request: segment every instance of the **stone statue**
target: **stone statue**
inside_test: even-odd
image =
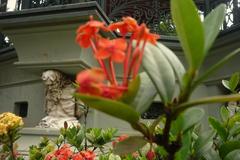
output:
[[[76,91],[72,85],[72,81],[71,80],[66,78],[62,73],[56,70],[48,70],[44,72],[42,74],[42,79],[46,87],[45,98],[45,108],[47,115],[46,117],[45,117],[39,122],[38,127],[47,128],[58,128],[58,129],[63,127],[66,120],[69,125],[77,125],[78,121],[76,117],[75,117],[77,109],[77,107],[75,99],[72,94]]]

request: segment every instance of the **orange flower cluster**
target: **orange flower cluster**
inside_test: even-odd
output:
[[[92,48],[94,56],[97,60],[101,68],[95,68],[87,70],[80,72],[77,76],[76,81],[79,85],[78,92],[98,96],[100,96],[113,99],[117,99],[121,97],[124,91],[126,91],[128,86],[129,81],[129,77],[135,78],[139,70],[143,55],[145,46],[147,42],[155,44],[160,35],[150,33],[145,24],[138,25],[136,20],[130,17],[125,17],[119,22],[113,23],[108,26],[101,22],[94,20],[92,16],[90,16],[90,21],[83,25],[78,28],[76,40],[79,45],[84,48]],[[114,63],[119,63],[123,65],[123,79],[122,83],[119,83],[116,78]],[[99,33],[100,31],[109,32],[115,31],[120,33],[122,37],[114,39],[110,39],[102,37]],[[127,41],[127,35],[131,36]]]
[[[61,148],[57,150],[53,153],[49,154],[45,157],[45,160],[56,160],[54,159],[61,160],[71,160],[69,159],[74,160],[94,160],[95,156],[95,154],[91,151],[83,151],[75,153],[74,154],[70,147],[71,146],[64,144]]]

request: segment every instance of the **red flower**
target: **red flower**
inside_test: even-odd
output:
[[[53,160],[51,159],[55,156],[52,154],[48,154],[45,158],[44,160]]]
[[[102,97],[105,97],[111,99],[117,99],[121,97],[124,91],[126,91],[127,88],[115,86],[106,86],[104,87],[103,88]]]
[[[77,33],[76,41],[78,42],[80,46],[84,48],[88,48],[91,44],[91,38],[95,36],[96,36],[100,29],[107,30],[108,30],[105,26],[103,22],[100,22],[92,19],[94,18],[91,16],[90,19],[90,21],[83,25],[78,28]]]
[[[83,156],[79,153],[77,153],[72,156],[72,160],[84,160]]]
[[[105,59],[110,57],[112,61],[121,63],[122,62],[124,61],[125,57],[125,51],[127,47],[127,43],[125,39],[121,38],[116,39],[112,40],[101,38],[98,42],[98,50],[96,54],[95,55],[96,58],[101,59]]]
[[[124,37],[127,33],[132,32],[138,27],[137,21],[134,19],[130,17],[123,17],[123,19],[122,17],[123,21],[110,24],[108,28],[111,30],[117,30],[117,28]]]
[[[104,84],[104,82],[106,79],[106,77],[102,69],[96,68],[92,68],[94,69],[85,70],[77,74],[76,81],[77,84],[79,84],[79,88],[76,90],[80,93],[83,93],[91,95],[100,96],[112,99],[116,99],[120,97],[125,90],[126,89],[121,87],[108,85]]]
[[[94,69],[85,70],[77,74],[76,81],[79,85],[79,88],[77,90],[78,92],[83,93],[89,94],[92,95],[100,96],[102,93],[102,89],[101,89],[103,81],[106,79],[104,72],[103,73],[102,69],[96,68],[92,68]]]
[[[65,144],[66,145],[64,145],[58,150],[57,150],[53,153],[52,154],[48,154],[45,159],[46,160],[51,160],[55,159],[60,160],[68,160],[71,156],[73,153],[70,148],[70,146]]]
[[[137,28],[136,32],[134,32],[133,37],[135,39],[139,41],[144,40],[142,41],[147,41],[153,44],[156,44],[158,38],[159,40],[160,36],[159,35],[150,33],[148,28],[147,28],[145,24],[141,24],[141,26]]]
[[[95,156],[95,155],[93,151],[81,151],[80,153],[85,159],[86,160],[94,160]]]

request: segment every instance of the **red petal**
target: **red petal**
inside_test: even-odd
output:
[[[81,84],[87,82],[101,82],[105,80],[106,78],[104,73],[102,69],[98,68],[95,68],[91,69],[85,70],[77,74],[76,78],[76,82],[79,84]]]
[[[89,35],[84,34],[82,35],[77,35],[76,41],[78,42],[80,46],[84,48],[88,48],[90,45],[91,44],[90,41],[91,36]]]
[[[111,58],[111,60],[117,63],[122,63],[124,61],[125,57],[125,53],[119,50],[114,50],[114,53],[112,53]]]
[[[115,39],[113,40],[114,48],[124,51],[127,49],[127,44],[126,40],[122,38],[117,38],[119,39]]]
[[[107,50],[105,49],[101,49],[98,51],[97,52],[95,55],[96,58],[99,59],[105,59],[110,57],[111,55],[111,53]]]
[[[112,40],[106,39],[104,38],[102,38],[98,40],[98,47],[101,48],[107,48],[113,45],[113,44]]]

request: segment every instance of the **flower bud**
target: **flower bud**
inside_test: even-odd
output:
[[[146,155],[147,160],[154,160],[156,157],[156,155],[154,151],[153,150],[149,150]]]

